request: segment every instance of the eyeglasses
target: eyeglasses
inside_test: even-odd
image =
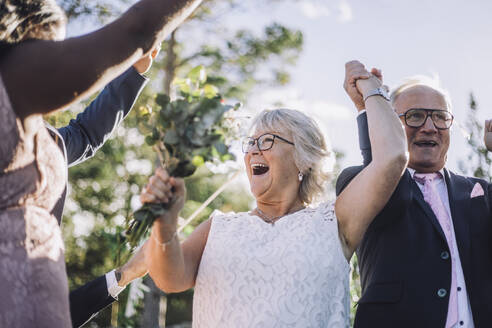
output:
[[[430,115],[435,127],[440,130],[445,130],[450,128],[453,122],[454,117],[449,111],[445,110],[425,109],[417,108],[410,109],[403,114],[397,115],[400,117],[404,117],[406,125],[414,128],[418,128],[424,125]]]
[[[242,149],[243,153],[248,153],[252,147],[256,144],[259,151],[264,151],[268,150],[272,148],[275,140],[277,138],[291,145],[294,145],[294,143],[283,138],[275,134],[267,133],[262,135],[257,138],[248,137],[242,140]]]

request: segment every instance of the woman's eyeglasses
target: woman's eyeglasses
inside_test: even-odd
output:
[[[294,143],[285,139],[285,138],[279,136],[271,133],[267,133],[262,135],[257,138],[248,137],[243,139],[242,144],[242,149],[243,153],[248,153],[251,149],[256,144],[259,151],[264,151],[268,150],[272,148],[276,138],[277,138],[289,144],[294,145]]]

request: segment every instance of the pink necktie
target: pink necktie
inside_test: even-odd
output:
[[[437,184],[442,177],[440,173],[432,173],[426,174],[414,173],[414,179],[423,185],[423,193],[424,199],[430,206],[439,222],[444,233],[451,253],[452,267],[451,289],[450,292],[447,319],[445,327],[448,328],[452,327],[457,323],[458,319],[457,287],[457,280],[454,260],[455,256],[455,249],[453,235],[452,221],[439,195],[437,188]]]

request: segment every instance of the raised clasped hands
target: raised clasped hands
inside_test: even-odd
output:
[[[168,203],[170,205],[165,214],[158,218],[154,223],[154,227],[158,227],[157,232],[159,236],[159,240],[163,242],[171,238],[176,231],[179,212],[183,208],[186,196],[186,190],[184,180],[178,178],[170,177],[167,171],[162,168],[157,168],[154,174],[149,180],[148,184],[144,188],[140,196],[141,203]]]
[[[488,151],[492,152],[492,118],[491,120],[487,120],[485,121],[484,130],[484,139],[485,145]]]
[[[358,111],[365,109],[364,94],[382,85],[382,71],[376,68],[372,68],[370,72],[366,70],[365,66],[358,61],[355,60],[345,63],[345,73],[344,88],[356,107]]]

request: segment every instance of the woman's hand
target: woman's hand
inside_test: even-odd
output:
[[[485,121],[484,130],[484,139],[485,145],[488,150],[488,151],[492,152],[492,118],[491,120],[487,120]]]
[[[178,215],[182,208],[183,208],[186,196],[186,189],[183,179],[181,179],[170,177],[166,170],[157,167],[155,174],[149,179],[149,182],[140,195],[140,199],[142,203],[169,203],[170,206],[164,215],[160,217],[155,221],[154,226],[157,224],[159,227],[159,231],[163,238],[159,239],[162,243],[172,237],[176,230],[177,226]],[[164,239],[164,237],[169,237],[168,239]]]

